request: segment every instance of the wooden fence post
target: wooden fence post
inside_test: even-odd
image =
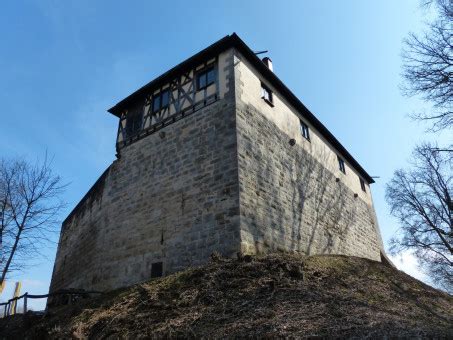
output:
[[[26,314],[27,312],[27,301],[28,293],[27,291],[24,295],[23,309],[23,313]]]

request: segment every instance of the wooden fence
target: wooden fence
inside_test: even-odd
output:
[[[0,303],[0,311],[2,306],[4,306],[3,317],[18,313],[17,312],[17,306],[19,300],[23,299],[23,314],[27,313],[27,309],[28,299],[39,299],[52,297],[57,296],[69,296],[68,303],[70,304],[78,297],[86,297],[91,294],[102,294],[102,292],[96,291],[74,290],[70,290],[66,291],[60,291],[52,293],[40,295],[32,295],[27,292],[20,296],[11,299],[4,303]]]

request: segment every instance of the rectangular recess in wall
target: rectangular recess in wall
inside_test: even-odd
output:
[[[300,121],[300,130],[303,137],[309,141],[310,141],[310,139],[309,128],[307,124],[305,124],[301,119]]]
[[[261,98],[272,107],[274,106],[273,101],[273,93],[270,89],[270,88],[265,85],[266,84],[261,83]]]
[[[151,278],[153,278],[162,277],[163,273],[163,263],[161,262],[155,262],[157,263],[153,263],[151,267]]]
[[[359,178],[362,191],[365,192],[366,192],[366,190],[365,181],[361,178]]]
[[[345,162],[344,161],[341,157],[337,155],[338,162],[339,166],[339,170],[345,174],[346,174]]]

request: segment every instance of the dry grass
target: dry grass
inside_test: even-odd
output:
[[[21,336],[49,338],[130,338],[151,337],[155,338],[172,337],[212,338],[259,337],[395,337],[453,337],[453,297],[430,287],[401,272],[380,263],[354,257],[338,256],[320,256],[304,257],[280,254],[261,257],[247,257],[237,260],[225,259],[214,256],[209,264],[146,283],[110,293],[102,298],[85,302],[76,307],[65,307],[42,319],[30,321]],[[3,320],[0,324],[0,332],[10,328],[12,320]]]

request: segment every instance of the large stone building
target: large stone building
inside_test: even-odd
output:
[[[380,261],[384,253],[369,186],[374,181],[369,175],[321,122],[307,109],[273,72],[270,58],[260,59],[235,33],[222,39],[168,71],[112,107],[109,112],[118,117],[117,158],[105,171],[63,223],[50,290],[70,288],[105,290],[132,284],[206,262],[213,251],[229,256],[280,251],[314,254],[334,253],[358,256]]]

